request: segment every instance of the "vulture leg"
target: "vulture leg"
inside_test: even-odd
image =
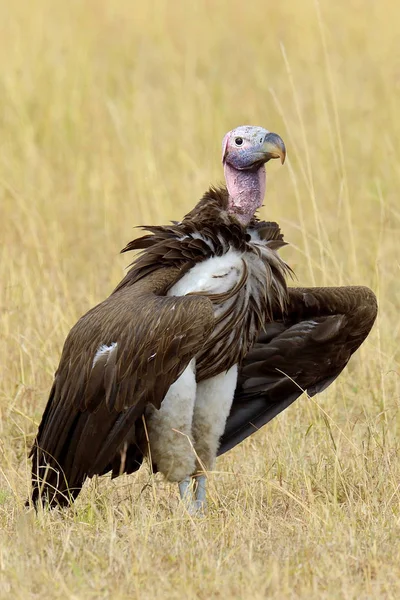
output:
[[[193,359],[182,374],[170,387],[163,401],[159,410],[149,406],[147,410],[146,417],[149,440],[151,459],[161,473],[171,482],[184,482],[196,469],[196,459],[191,438],[193,413],[196,394],[195,363]]]
[[[237,383],[238,367],[235,365],[227,371],[206,380],[202,381],[197,385],[196,400],[194,408],[193,421],[193,432],[194,446],[198,460],[198,471],[211,470],[214,468],[219,445],[220,438],[224,432],[227,419],[230,412]]]
[[[182,479],[179,483],[180,496],[191,516],[204,514],[206,507],[206,485],[207,479],[204,470],[214,469],[220,438],[224,431],[226,422],[230,411],[237,382],[237,365],[233,365],[228,371],[203,381],[197,384],[195,404],[193,409],[192,430],[194,448],[200,474],[192,475],[195,469]],[[163,407],[170,393],[170,391],[163,403]]]
[[[205,514],[206,506],[206,475],[202,474],[194,477],[187,477],[179,483],[179,492],[182,501],[185,505],[190,516],[200,516]]]
[[[192,477],[187,477],[180,482],[179,483],[179,491],[181,499],[185,504],[189,505],[192,500],[191,478]]]
[[[206,509],[206,486],[207,480],[205,474],[201,474],[196,477],[196,481],[197,485],[195,493],[195,502],[196,508],[198,513],[204,513]]]
[[[206,507],[206,484],[207,480],[204,470],[210,470],[214,468],[219,445],[219,441],[225,429],[226,423],[231,407],[237,382],[238,365],[233,365],[229,370],[209,379],[200,382],[197,386],[196,399],[193,417],[193,432],[194,446],[198,463],[198,469],[201,473],[195,476],[196,483],[194,495],[195,499],[191,507],[191,514],[204,514]]]
[[[196,482],[197,477],[187,477],[180,482],[179,483],[179,489],[180,497],[187,511],[190,516],[199,516],[204,513],[205,505],[205,482],[203,485],[202,490],[199,497],[199,482]]]

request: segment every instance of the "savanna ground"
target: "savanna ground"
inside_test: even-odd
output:
[[[400,109],[399,8],[394,1],[288,2],[219,0],[186,1],[62,0],[0,2],[0,228],[1,250],[0,277],[0,598],[245,598],[400,598],[399,340],[400,336]],[[376,293],[380,304],[379,318],[369,339],[337,382],[315,401],[304,397],[265,428],[217,462],[218,471],[210,476],[210,509],[205,520],[191,520],[178,504],[177,490],[143,468],[137,476],[91,481],[71,511],[36,514],[23,508],[29,489],[29,464],[27,457],[67,332],[80,315],[111,292],[130,258],[117,253],[134,234],[133,225],[179,219],[197,200],[210,183],[221,182],[220,141],[226,131],[242,123],[259,124],[280,133],[287,143],[288,160],[284,169],[271,162],[264,217],[279,221],[290,244],[282,253],[295,270],[300,285],[368,284]]]

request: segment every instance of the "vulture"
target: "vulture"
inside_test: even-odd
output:
[[[266,185],[265,164],[275,157],[285,162],[285,144],[279,136],[260,127],[242,125],[224,135],[222,158],[226,187],[209,189],[182,221],[163,226],[144,227],[149,232],[128,244],[121,252],[140,250],[129,270],[111,295],[80,318],[67,336],[46,407],[30,455],[32,459],[32,503],[66,507],[77,498],[86,479],[111,472],[113,477],[135,472],[145,459],[169,481],[179,483],[180,496],[191,515],[205,511],[207,472],[214,468],[216,457],[233,448],[294,402],[305,391],[312,397],[332,383],[367,336],[377,315],[376,297],[367,287],[298,288],[286,286],[291,270],[277,252],[286,244],[278,224],[257,219],[256,212],[263,202]]]

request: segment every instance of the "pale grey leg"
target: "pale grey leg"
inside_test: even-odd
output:
[[[183,501],[188,504],[193,501],[192,500],[192,499],[191,477],[187,477],[180,482],[179,483],[179,491],[182,502]]]
[[[207,505],[206,498],[206,488],[207,480],[206,475],[200,475],[196,477],[197,487],[195,493],[195,502],[196,508],[198,513],[204,514],[206,510]]]
[[[206,475],[200,475],[195,477],[187,477],[179,483],[179,491],[181,499],[184,503],[190,516],[199,516],[204,515],[206,508]],[[195,490],[193,490],[193,483],[195,486]]]

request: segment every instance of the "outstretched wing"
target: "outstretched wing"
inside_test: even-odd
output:
[[[212,304],[207,298],[194,296],[170,297],[140,292],[134,286],[119,289],[108,298],[81,318],[66,339],[60,363],[32,452],[33,464],[34,502],[41,495],[55,503],[67,504],[70,496],[77,496],[86,477],[108,470],[123,447],[135,443],[135,422],[149,403],[159,407],[168,389],[202,347],[212,330],[214,322]]]
[[[284,320],[276,314],[276,320],[267,323],[256,344],[248,354],[242,366],[232,407],[218,453],[223,454],[263,426],[297,399],[305,391],[312,396],[326,389],[337,377],[371,330],[377,314],[377,301],[372,291],[364,287],[339,287],[335,288],[289,288],[288,310]]]

